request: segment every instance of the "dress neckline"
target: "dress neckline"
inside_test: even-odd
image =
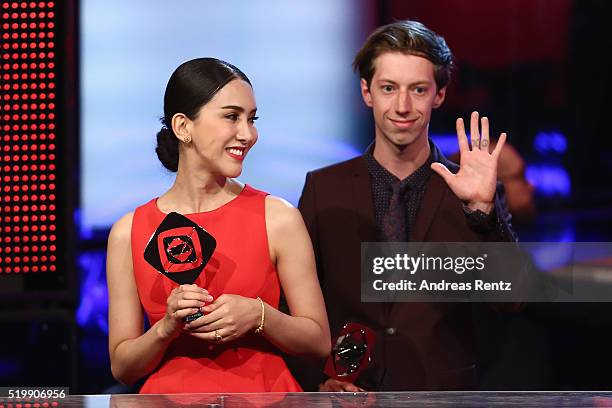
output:
[[[192,213],[182,214],[180,215],[189,216],[193,216],[203,214],[208,214],[216,212],[221,210],[227,207],[233,203],[237,200],[244,194],[247,189],[251,189],[250,188],[249,184],[245,184],[240,192],[233,198],[227,202],[218,207],[208,211],[204,211]],[[156,212],[163,215],[169,215],[160,209],[157,204],[159,197],[157,197],[152,200],[153,202],[153,206]]]

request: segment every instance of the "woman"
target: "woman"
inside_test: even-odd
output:
[[[130,384],[150,374],[142,389],[143,393],[301,391],[278,352],[325,357],[330,351],[330,336],[323,298],[317,279],[311,243],[299,212],[283,200],[268,195],[236,180],[242,171],[243,161],[257,140],[255,99],[249,79],[234,65],[212,58],[202,58],[183,63],[172,75],[165,91],[163,127],[157,136],[157,154],[163,165],[177,174],[173,186],[164,194],[121,218],[113,227],[109,236],[107,268],[109,295],[109,344],[112,374],[121,382]],[[158,273],[143,258],[144,249],[150,237],[169,212],[182,213],[216,237],[217,246],[212,258],[194,284],[180,286]],[[290,310],[290,316],[277,310],[281,286]],[[203,316],[186,324],[183,318],[202,311]],[[142,308],[152,326],[144,332]]]

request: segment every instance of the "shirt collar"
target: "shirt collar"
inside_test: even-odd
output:
[[[374,140],[368,147],[364,154],[369,173],[373,177],[375,181],[389,187],[393,184],[399,182],[402,184],[401,188],[407,187],[413,190],[423,187],[429,178],[432,172],[430,165],[439,160],[438,156],[438,152],[434,145],[429,140],[430,148],[430,154],[426,162],[407,177],[401,181],[383,166],[374,158],[373,153],[375,145]]]

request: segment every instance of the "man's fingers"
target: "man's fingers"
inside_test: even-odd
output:
[[[505,144],[507,138],[507,134],[505,132],[500,135],[500,136],[494,150],[493,149],[492,155],[497,159],[499,156],[503,147]]]
[[[480,145],[480,149],[487,152],[489,151],[489,145],[490,141],[489,134],[489,122],[487,117],[482,117],[481,120],[481,132]]]
[[[475,111],[471,113],[470,128],[471,126],[470,134],[472,149],[473,150],[480,147],[480,143],[479,122],[479,112]]]
[[[464,122],[462,118],[458,118],[456,121],[456,129],[459,147],[460,149],[460,153],[463,153],[465,151],[469,151],[469,145],[467,137],[465,130],[465,127]]]
[[[447,184],[448,184],[455,175],[444,165],[440,163],[436,162],[431,164],[431,169],[433,170],[444,179]]]

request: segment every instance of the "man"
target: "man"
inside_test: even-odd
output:
[[[452,55],[443,38],[416,21],[401,21],[381,27],[373,32],[355,58],[353,65],[360,75],[362,99],[373,111],[375,126],[375,140],[363,156],[308,173],[299,206],[313,242],[319,276],[326,302],[332,333],[337,334],[346,322],[355,322],[368,326],[377,332],[378,341],[373,353],[373,363],[353,384],[333,379],[318,379],[320,391],[440,389],[468,389],[474,387],[475,369],[470,305],[450,303],[362,303],[360,297],[360,242],[385,241],[446,241],[450,242],[514,240],[503,201],[496,191],[496,170],[499,153],[507,136],[502,134],[494,150],[489,153],[489,124],[487,118],[479,119],[477,111],[471,115],[470,144],[467,139],[462,118],[456,124],[461,156],[460,167],[446,160],[427,136],[431,111],[443,104],[452,66]],[[308,390],[308,379],[295,372]]]

